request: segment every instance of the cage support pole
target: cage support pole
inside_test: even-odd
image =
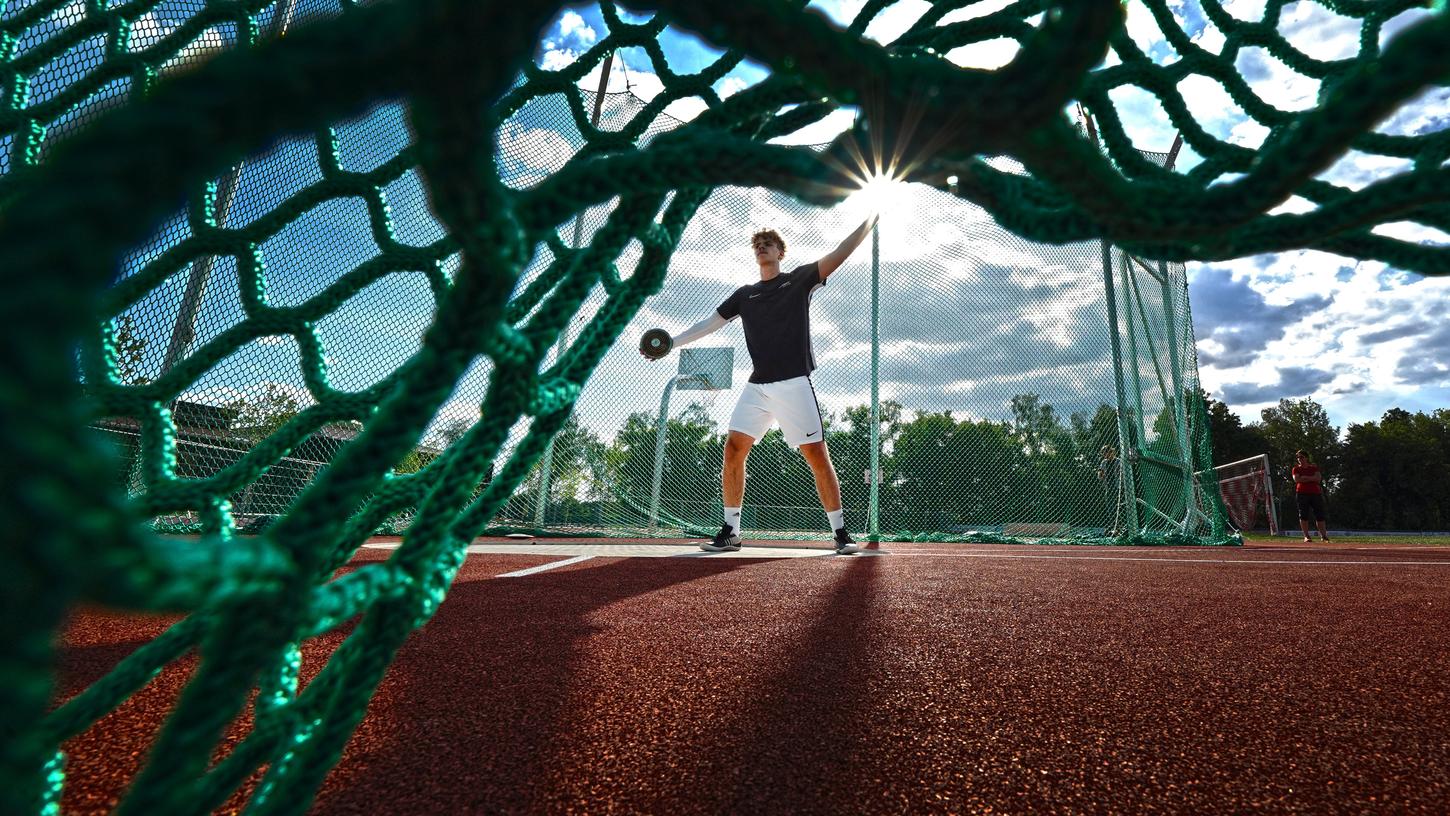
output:
[[[544,528],[555,450],[555,438],[551,437],[541,458],[540,465],[541,472],[540,487],[536,502],[534,521],[534,526],[540,529]],[[604,60],[590,124],[597,128],[602,110],[602,105],[614,58],[613,51]],[[571,246],[576,250],[581,249],[583,225],[581,212],[575,219],[573,240]],[[562,356],[566,348],[568,335],[567,323],[557,341],[554,359],[558,361]]]
[[[877,543],[880,539],[879,508],[880,478],[880,438],[879,373],[879,288],[880,268],[879,221],[872,226],[871,286],[871,403],[870,426],[870,477],[867,534],[868,541]]]
[[[1119,434],[1120,470],[1124,484],[1120,486],[1119,500],[1126,515],[1123,521],[1129,535],[1138,534],[1137,509],[1133,457],[1127,455],[1130,449],[1136,449],[1124,414],[1127,405],[1122,364],[1121,342],[1118,323],[1118,313],[1113,275],[1112,246],[1105,240],[1101,240],[1101,247],[1105,294],[1113,359],[1118,430]],[[1124,497],[1123,492],[1132,494]]]
[[[662,395],[656,430],[656,439],[648,521],[649,536],[653,536],[657,533],[660,498],[665,451],[667,424],[670,399],[677,385],[682,382],[697,379],[696,375],[678,374],[669,380]]]
[[[164,375],[189,351],[195,339],[196,324],[210,278],[216,267],[216,257],[210,255],[192,263],[191,268],[171,336],[161,364],[160,374]],[[245,163],[240,162],[230,169],[218,188],[215,206],[215,221],[218,228],[224,227],[239,184],[240,176]],[[263,40],[274,40],[284,36],[292,18],[297,0],[285,0],[285,5],[279,6],[264,35]]]
[[[1182,533],[1189,534],[1195,507],[1193,483],[1193,469],[1192,447],[1188,435],[1189,427],[1187,413],[1188,399],[1184,389],[1181,368],[1186,357],[1179,345],[1179,334],[1175,325],[1176,314],[1176,284],[1170,287],[1167,264],[1160,261],[1159,265],[1162,276],[1161,286],[1167,325],[1169,353],[1169,366],[1174,392],[1175,412],[1180,455],[1182,459],[1183,485],[1185,509],[1182,524]]]

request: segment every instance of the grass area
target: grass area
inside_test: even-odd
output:
[[[1351,543],[1357,545],[1415,546],[1438,547],[1450,547],[1450,536],[1394,535],[1385,535],[1370,533],[1335,536],[1331,530],[1331,542],[1336,543]],[[1244,533],[1245,542],[1256,544],[1291,543],[1301,541],[1301,536],[1286,537],[1282,536],[1272,537],[1264,533]]]

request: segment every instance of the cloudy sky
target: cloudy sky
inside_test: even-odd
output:
[[[1205,387],[1248,421],[1282,397],[1312,397],[1324,404],[1337,425],[1376,419],[1391,406],[1423,411],[1450,406],[1450,325],[1445,320],[1450,280],[1428,279],[1372,263],[1309,251],[1190,266],[1188,274],[1201,376]],[[1312,2],[1286,5],[1279,32],[1303,53],[1324,60],[1354,56],[1360,26]],[[1267,133],[1238,108],[1215,82],[1194,76],[1180,87],[1200,124],[1217,137],[1253,148]],[[1260,48],[1243,50],[1236,67],[1265,101],[1287,111],[1313,106],[1319,82],[1294,73]],[[943,326],[932,323],[914,339],[901,339],[919,308],[883,312],[883,337],[897,336],[897,346],[883,348],[884,357],[895,357],[909,375],[959,390],[971,376],[947,376],[920,356]],[[562,68],[599,39],[605,29],[596,9],[584,4],[561,14],[549,32],[538,58],[544,68]],[[1113,98],[1138,147],[1166,152],[1176,134],[1152,96],[1128,87]],[[1385,132],[1417,135],[1450,126],[1450,89],[1431,89],[1379,128]],[[824,372],[833,359],[852,356],[860,339],[851,320],[839,320],[823,291],[816,308],[817,348]],[[608,88],[650,98],[662,87],[648,58],[639,48],[621,52]],[[1323,177],[1355,189],[1397,171],[1401,161],[1355,152]],[[662,41],[673,71],[700,71],[719,53],[689,35],[669,30]],[[1141,4],[1130,3],[1129,29],[1136,42],[1159,63],[1178,58]],[[1180,26],[1203,47],[1217,50],[1224,40],[1192,0],[1169,1]],[[673,276],[669,288],[649,306],[643,320],[682,329],[694,300],[675,292]],[[875,22],[867,34],[890,41],[928,6],[923,2],[901,2]],[[913,254],[934,259],[964,251],[947,227],[910,230],[910,239],[928,241]],[[1012,58],[1014,45],[998,40],[950,55],[961,63],[990,69]],[[747,62],[715,86],[726,95],[760,80],[766,72]],[[1380,231],[1429,242],[1446,243],[1450,236],[1413,225],[1392,225]],[[863,4],[858,0],[829,0],[811,4],[835,19],[848,20]],[[1224,7],[1240,20],[1262,19],[1264,0],[1229,0]],[[848,113],[795,138],[801,142],[823,141],[850,121]],[[991,278],[994,266],[1011,270],[1019,259],[980,258],[974,272]],[[825,218],[820,242],[850,227],[850,217]],[[672,105],[671,113],[688,120],[704,106],[694,99]],[[1384,40],[1425,12],[1406,12],[1386,26]],[[842,399],[857,391],[859,377],[840,376]],[[753,226],[771,217],[758,209],[735,219]],[[1182,170],[1199,160],[1188,148],[1178,162]],[[730,216],[715,215],[717,230],[735,227]],[[983,14],[1006,3],[987,3],[975,11]],[[584,82],[591,89],[597,86],[597,72]],[[1289,201],[1284,209],[1303,207],[1303,201]],[[973,349],[947,345],[965,356]],[[609,376],[609,360],[598,376]]]

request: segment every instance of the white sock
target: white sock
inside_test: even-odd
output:
[[[724,507],[724,522],[733,528],[734,534],[739,535],[741,530],[741,507]]]
[[[843,510],[839,509],[835,511],[827,511],[826,515],[830,524],[832,532],[844,528]]]

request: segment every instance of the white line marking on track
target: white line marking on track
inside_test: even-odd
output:
[[[575,557],[499,575],[498,578],[509,578],[522,577],[590,560],[595,556],[581,555]]]
[[[727,559],[735,558],[768,559],[813,557],[850,558],[891,556],[896,557],[1028,559],[1042,560],[1139,561],[1174,563],[1257,565],[1325,565],[1450,566],[1450,560],[1359,560],[1259,559],[1240,557],[1204,558],[1149,556],[1082,555],[1061,553],[1012,553],[996,551],[953,551],[865,550],[853,556],[836,556],[833,550],[824,548],[746,547],[737,552],[719,553],[702,553],[695,544],[562,544],[475,544],[468,547],[469,554],[514,555],[556,555],[572,558],[536,567],[532,571],[544,571],[594,557],[619,558],[657,557]],[[376,543],[363,546],[380,549],[397,549],[397,543]],[[1175,548],[1180,552],[1189,552],[1194,548]],[[532,574],[528,569],[518,574]],[[1232,553],[1239,557],[1249,553]],[[498,577],[513,577],[514,573]]]
[[[1271,559],[1245,559],[1241,560],[1225,559],[1146,557],[1128,556],[1093,556],[1050,554],[1015,554],[986,552],[964,553],[920,552],[898,552],[894,554],[899,557],[982,558],[1107,561],[1144,561],[1174,563],[1201,563],[1247,565],[1268,564],[1281,565],[1285,564],[1306,565],[1396,565],[1419,566],[1450,566],[1450,561],[1317,560]]]

